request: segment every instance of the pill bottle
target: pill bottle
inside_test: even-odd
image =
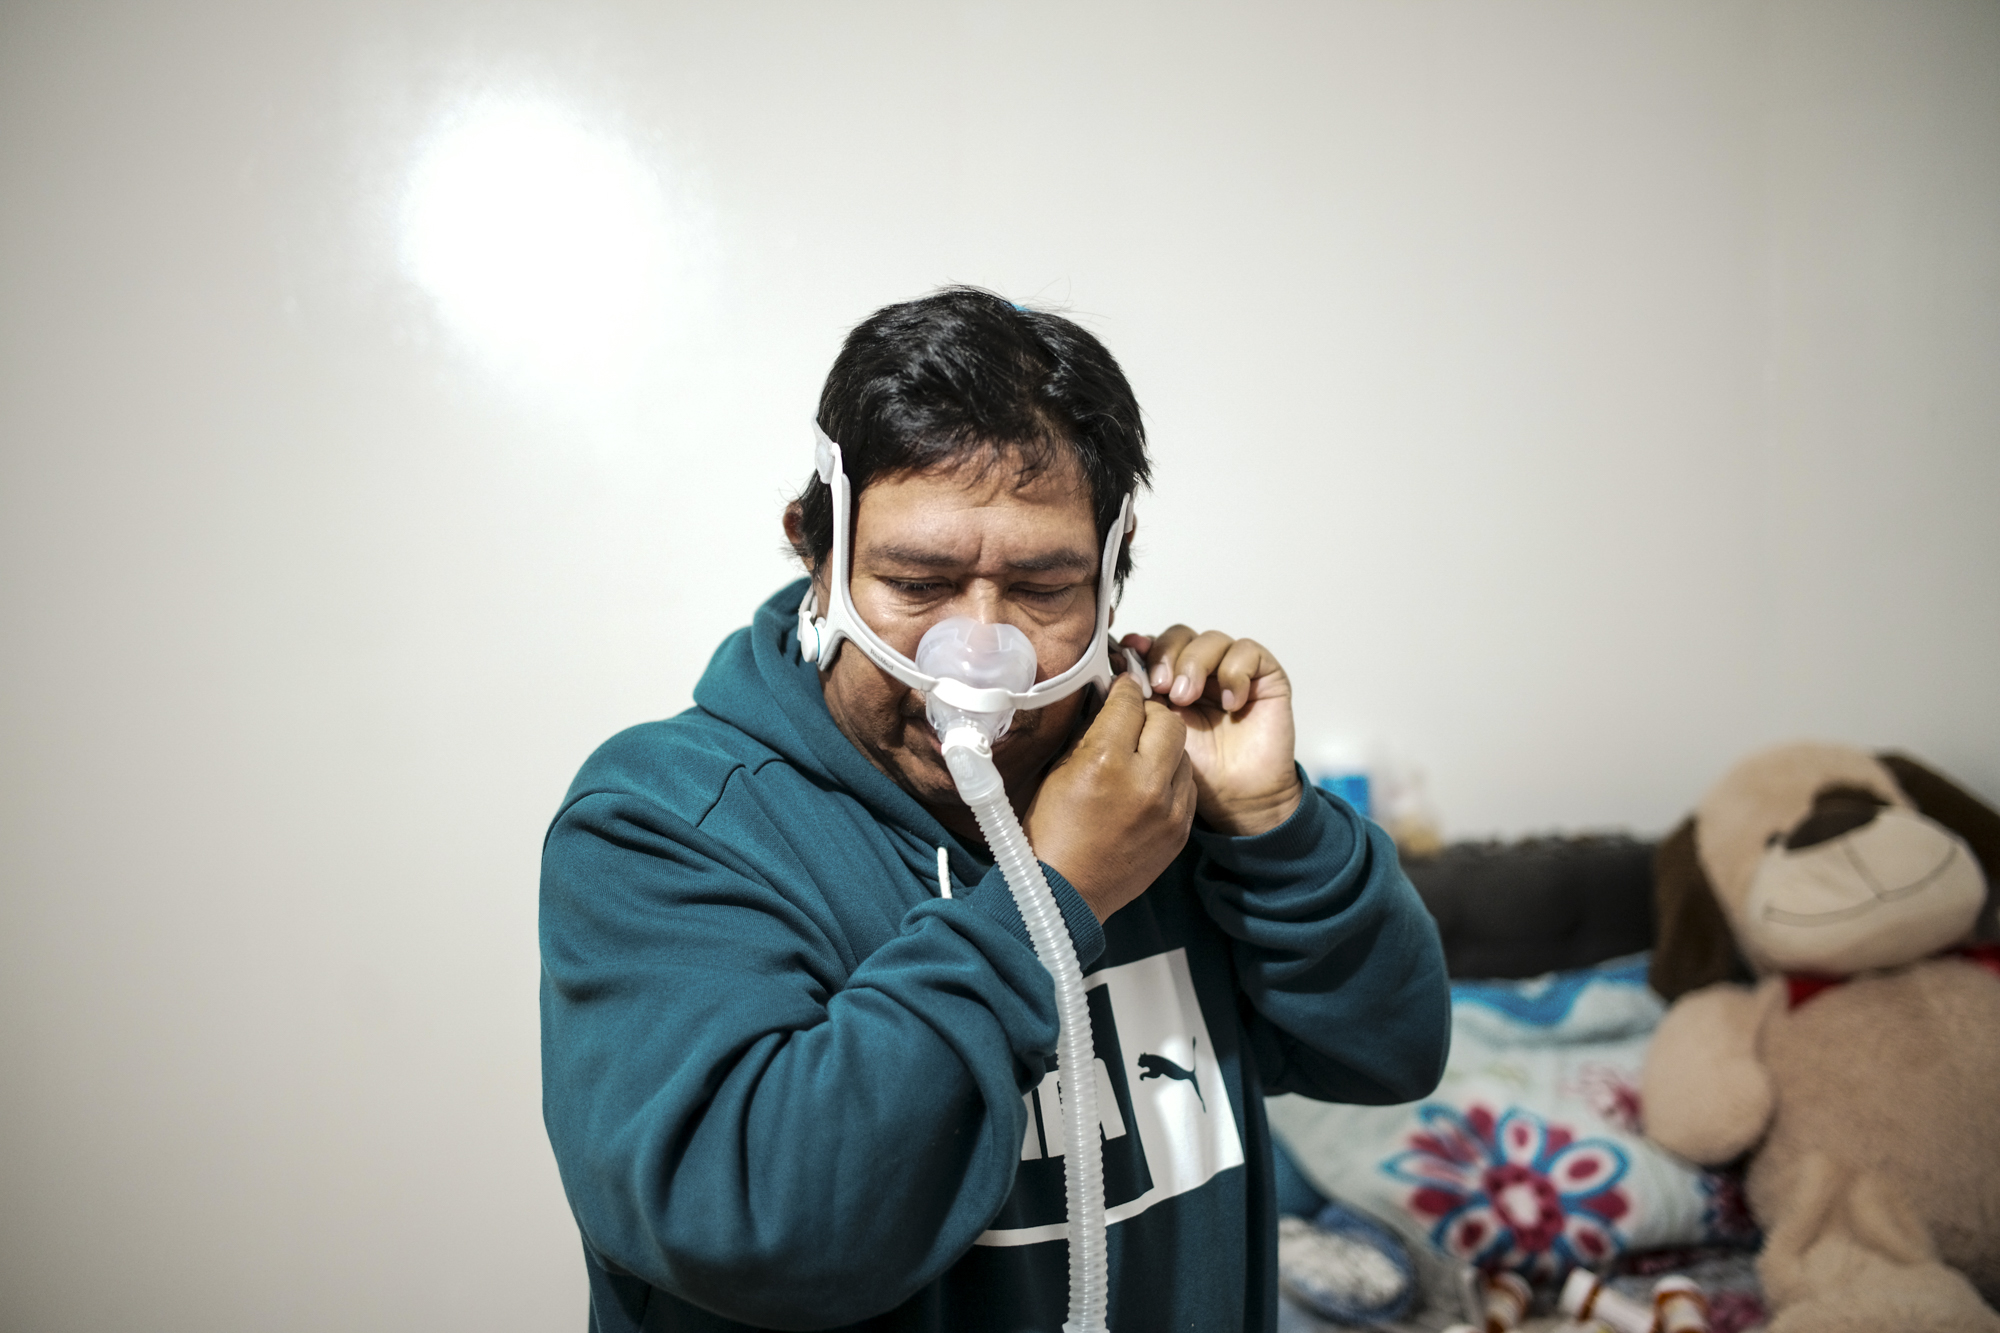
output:
[[[1607,1325],[1616,1333],[1652,1333],[1654,1325],[1654,1310],[1605,1286],[1597,1276],[1585,1270],[1578,1269],[1569,1274],[1557,1302],[1560,1312],[1581,1324],[1594,1319]]]
[[[1346,802],[1365,819],[1373,814],[1372,787],[1368,746],[1357,738],[1333,736],[1323,738],[1309,748],[1308,771],[1315,785],[1332,793]]]
[[[1657,1333],[1710,1333],[1709,1311],[1705,1297],[1698,1285],[1686,1277],[1676,1275],[1661,1279],[1652,1289]]]
[[[1525,1322],[1531,1300],[1531,1291],[1526,1281],[1513,1272],[1498,1272],[1486,1275],[1482,1283],[1482,1298],[1486,1333],[1509,1333]]]

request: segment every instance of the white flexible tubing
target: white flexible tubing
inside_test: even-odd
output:
[[[1070,1307],[1063,1333],[1105,1333],[1108,1283],[1108,1253],[1095,1062],[1086,995],[1076,952],[1052,893],[1007,797],[984,738],[972,727],[954,727],[944,736],[943,753],[961,796],[974,813],[982,833],[1015,898],[1036,953],[1054,981],[1059,1017],[1058,1062],[1065,1149],[1066,1224],[1070,1261]]]

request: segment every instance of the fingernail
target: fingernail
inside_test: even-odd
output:
[[[1225,689],[1221,695],[1221,703],[1226,712],[1234,712],[1238,705],[1238,701],[1233,691]]]
[[[1191,682],[1189,677],[1185,675],[1180,675],[1173,682],[1169,696],[1178,701],[1185,702],[1183,696],[1189,692],[1191,687]]]
[[[1151,684],[1155,689],[1164,690],[1170,682],[1170,669],[1166,663],[1159,663],[1152,669]]]

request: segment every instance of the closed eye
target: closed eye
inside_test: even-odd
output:
[[[915,580],[884,577],[878,580],[897,593],[914,598],[935,596],[948,589],[949,585],[940,580]]]
[[[900,595],[915,600],[933,598],[950,592],[953,586],[949,581],[933,579],[912,579],[878,576],[878,582]],[[1033,585],[1015,585],[1010,591],[1013,596],[1039,604],[1054,604],[1073,596],[1080,584],[1065,584],[1053,587]]]

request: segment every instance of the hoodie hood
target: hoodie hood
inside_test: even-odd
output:
[[[717,650],[694,692],[696,706],[771,749],[800,771],[859,800],[877,818],[931,848],[947,846],[965,873],[988,864],[980,854],[970,852],[909,794],[874,766],[836,726],[826,706],[819,669],[801,658],[797,640],[797,608],[804,595],[807,580],[799,579],[780,590],[759,607],[750,626],[729,636]]]

